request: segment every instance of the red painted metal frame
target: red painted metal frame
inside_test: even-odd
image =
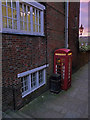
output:
[[[57,74],[56,71],[56,65],[57,65],[56,61],[57,63],[56,59],[60,59],[60,66],[61,80],[61,89],[66,90],[71,86],[71,81],[72,67],[72,53],[70,49],[59,49],[55,51],[54,54],[54,73]],[[64,68],[63,64],[65,64],[65,73],[62,69],[63,66]],[[64,74],[64,80],[62,77]],[[69,68],[69,63],[70,65],[70,71]],[[67,55],[70,53],[71,53],[71,55]],[[70,74],[70,78],[68,78],[69,76]],[[64,60],[64,62],[61,61]],[[58,54],[60,55],[55,55]],[[62,71],[64,72],[61,72]]]

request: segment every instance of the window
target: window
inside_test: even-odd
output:
[[[36,73],[37,72],[31,74],[31,89],[34,89],[36,86]]]
[[[22,89],[22,93],[24,93],[24,94],[28,92],[29,90],[28,81],[29,83],[29,76],[25,76],[21,78]]]
[[[46,67],[48,67],[48,65],[44,65],[44,66],[39,67],[25,72],[18,74],[18,78],[21,78],[22,92],[22,97],[24,97],[37,89],[42,86],[46,83]]]
[[[14,2],[11,0],[8,3],[7,0],[4,2],[2,2],[2,32],[6,32],[19,34],[23,34],[38,35],[44,35],[44,11],[45,7],[39,3],[35,2],[17,2],[19,1]]]
[[[11,2],[7,2],[6,4],[6,2],[2,2],[2,14],[3,28],[17,29],[17,13],[16,6],[16,2],[12,2],[12,5]]]
[[[43,70],[40,70],[39,73],[39,84],[42,84],[43,80]]]

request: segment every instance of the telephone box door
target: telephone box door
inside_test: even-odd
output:
[[[61,76],[61,87],[63,90],[65,76],[65,58],[56,56],[54,58],[54,73],[56,74],[60,74]]]

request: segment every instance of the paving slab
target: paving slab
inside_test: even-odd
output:
[[[87,64],[81,68],[75,73],[72,76],[72,85],[67,91],[63,91],[63,90],[58,94],[51,93],[49,90],[32,101],[28,104],[24,106],[24,107],[17,111],[5,113],[7,116],[5,117],[5,116],[3,113],[3,118],[5,118],[8,116],[13,118],[31,118],[35,120],[35,118],[88,118],[88,64]]]

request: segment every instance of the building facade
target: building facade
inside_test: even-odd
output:
[[[67,3],[61,2],[48,2],[44,3],[30,2],[14,2],[10,1],[12,2],[3,2],[1,3],[2,9],[1,8],[2,14],[2,20],[1,18],[2,24],[2,93],[3,111],[7,110],[8,109],[18,109],[20,108],[44,92],[49,89],[49,77],[53,74],[54,68],[54,52],[56,49],[65,48],[65,18],[66,20],[65,13],[65,4]],[[69,47],[72,51],[75,56],[74,58],[73,56],[73,66],[75,66],[74,60],[77,55],[78,47],[79,47],[78,42],[79,13],[79,9],[80,3],[70,3],[68,5],[68,41]]]

